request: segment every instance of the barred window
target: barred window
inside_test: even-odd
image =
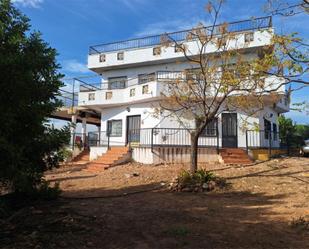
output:
[[[251,42],[254,41],[254,33],[252,32],[248,33],[246,33],[244,37],[245,41],[245,43]]]
[[[130,89],[130,97],[136,96],[135,95],[135,88],[131,88],[133,89]]]
[[[148,85],[144,85],[142,88],[142,94],[148,94],[149,89]]]
[[[122,89],[126,87],[127,79],[127,77],[126,76],[122,76],[120,77],[112,77],[108,78],[108,88],[109,90],[116,89]]]
[[[139,74],[138,77],[138,84],[143,84],[148,82],[155,81],[155,73],[150,73],[152,74]]]
[[[154,47],[153,50],[153,55],[160,55],[161,53],[161,47]]]
[[[109,120],[107,123],[107,128],[108,134],[112,137],[121,137],[122,135],[122,120]]]
[[[203,137],[210,137],[217,136],[217,127],[218,119],[216,118],[212,120],[205,128],[200,136]]]
[[[117,54],[117,60],[124,60],[124,52],[120,52],[118,53]]]
[[[95,100],[95,93],[89,93],[88,95],[88,99],[89,101],[94,100]]]

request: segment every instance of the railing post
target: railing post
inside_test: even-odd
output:
[[[272,144],[271,140],[272,136],[271,135],[271,131],[267,131],[269,135],[268,137],[269,141],[269,150],[268,155],[269,153],[269,160],[271,158],[272,148],[271,149],[272,145],[270,144]]]
[[[109,151],[110,149],[110,135],[109,131],[107,133],[108,143],[107,146]]]
[[[153,140],[154,132],[154,128],[151,128],[151,151],[153,154]]]
[[[219,154],[219,133],[218,126],[216,126],[216,130],[217,140],[217,154]]]
[[[98,142],[97,146],[100,146],[101,144],[101,131],[99,131],[98,138]]]
[[[246,130],[246,152],[248,155],[248,130]]]
[[[290,138],[289,140],[290,135],[288,131],[286,135],[286,141],[287,149],[288,157],[290,154]]]

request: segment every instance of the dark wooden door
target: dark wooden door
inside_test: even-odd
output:
[[[236,148],[238,143],[237,136],[237,114],[235,113],[223,113],[222,116],[222,147]]]
[[[127,116],[127,143],[131,143],[133,142],[137,143],[140,142],[140,135],[141,121],[141,117],[140,115],[136,115],[134,116]]]

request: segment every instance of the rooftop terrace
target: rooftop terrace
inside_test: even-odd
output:
[[[187,34],[193,30],[191,29],[185,30],[174,32],[156,35],[139,38],[137,38],[121,41],[115,42],[96,45],[89,47],[89,55],[97,54],[122,50],[134,49],[139,48],[152,46],[159,45],[161,42],[162,35],[166,35],[174,40],[178,42],[186,40]],[[227,23],[227,28],[228,32],[239,32],[264,29],[272,27],[272,19],[270,15],[266,17],[254,18],[247,20],[240,21]],[[214,30],[214,34],[219,34],[219,29],[223,24],[216,25]],[[210,33],[212,26],[211,26],[201,28]]]

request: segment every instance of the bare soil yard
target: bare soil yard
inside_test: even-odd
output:
[[[251,166],[201,165],[227,180],[229,188],[203,193],[172,193],[167,188],[168,184],[185,165],[142,166],[134,163],[115,167],[97,174],[81,171],[79,166],[62,168],[48,173],[45,178],[52,182],[59,182],[63,192],[59,201],[36,203],[19,211],[8,219],[0,222],[0,248],[105,248],[109,249],[124,248],[271,248],[309,248],[309,214],[309,158],[288,158],[286,159],[277,159]]]

